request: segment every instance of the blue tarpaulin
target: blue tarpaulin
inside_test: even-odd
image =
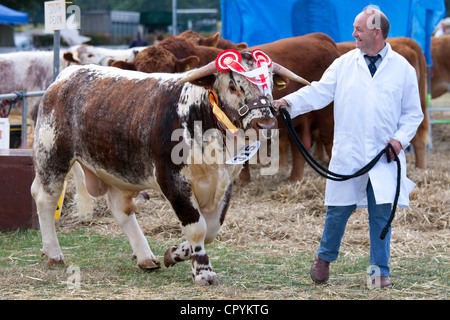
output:
[[[0,24],[28,24],[29,22],[29,17],[27,13],[20,12],[9,8],[5,6],[0,4]]]
[[[429,50],[431,38],[431,33],[437,24],[445,15],[445,7],[444,0],[383,0],[365,3],[360,0],[260,0],[256,1],[238,0],[221,0],[222,28],[222,37],[236,43],[245,42],[250,46],[272,42],[284,38],[302,35],[314,32],[322,32],[328,34],[335,42],[352,41],[353,23],[356,16],[369,4],[377,5],[387,16],[391,25],[389,37],[395,37],[404,36],[412,38],[420,44],[429,64],[431,64],[431,58]]]

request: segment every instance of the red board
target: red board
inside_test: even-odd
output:
[[[31,195],[31,185],[34,179],[35,174],[33,164],[32,153],[32,149],[2,149],[0,152],[0,230],[9,230],[35,228],[39,227],[38,219],[35,202]]]

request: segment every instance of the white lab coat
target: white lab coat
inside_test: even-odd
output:
[[[330,171],[342,174],[351,174],[360,169],[374,158],[392,138],[400,141],[404,150],[408,146],[423,118],[420,102],[417,77],[415,70],[402,56],[393,51],[387,42],[388,50],[372,79],[362,52],[358,49],[353,50],[335,60],[322,76],[321,80],[284,97],[289,104],[291,117],[325,107],[334,100],[334,137],[331,160],[329,166]],[[395,197],[397,170],[396,162],[387,163],[387,159],[384,155],[368,174],[343,182],[327,180],[325,196],[325,205],[342,206],[355,204],[359,207],[367,207],[366,189],[369,177],[372,184],[377,204],[392,203]],[[398,207],[409,207],[409,194],[415,185],[406,175],[406,161],[403,149],[398,156],[401,162],[401,188]]]

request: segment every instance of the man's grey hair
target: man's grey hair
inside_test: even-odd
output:
[[[381,29],[384,40],[388,37],[388,33],[390,28],[390,24],[389,21],[385,15],[379,8],[378,6],[374,5],[369,5],[363,9],[363,12],[367,14],[372,15],[367,21],[367,25],[369,29]]]

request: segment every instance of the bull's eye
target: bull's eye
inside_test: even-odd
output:
[[[94,54],[89,54],[88,57],[90,58],[94,57]]]

